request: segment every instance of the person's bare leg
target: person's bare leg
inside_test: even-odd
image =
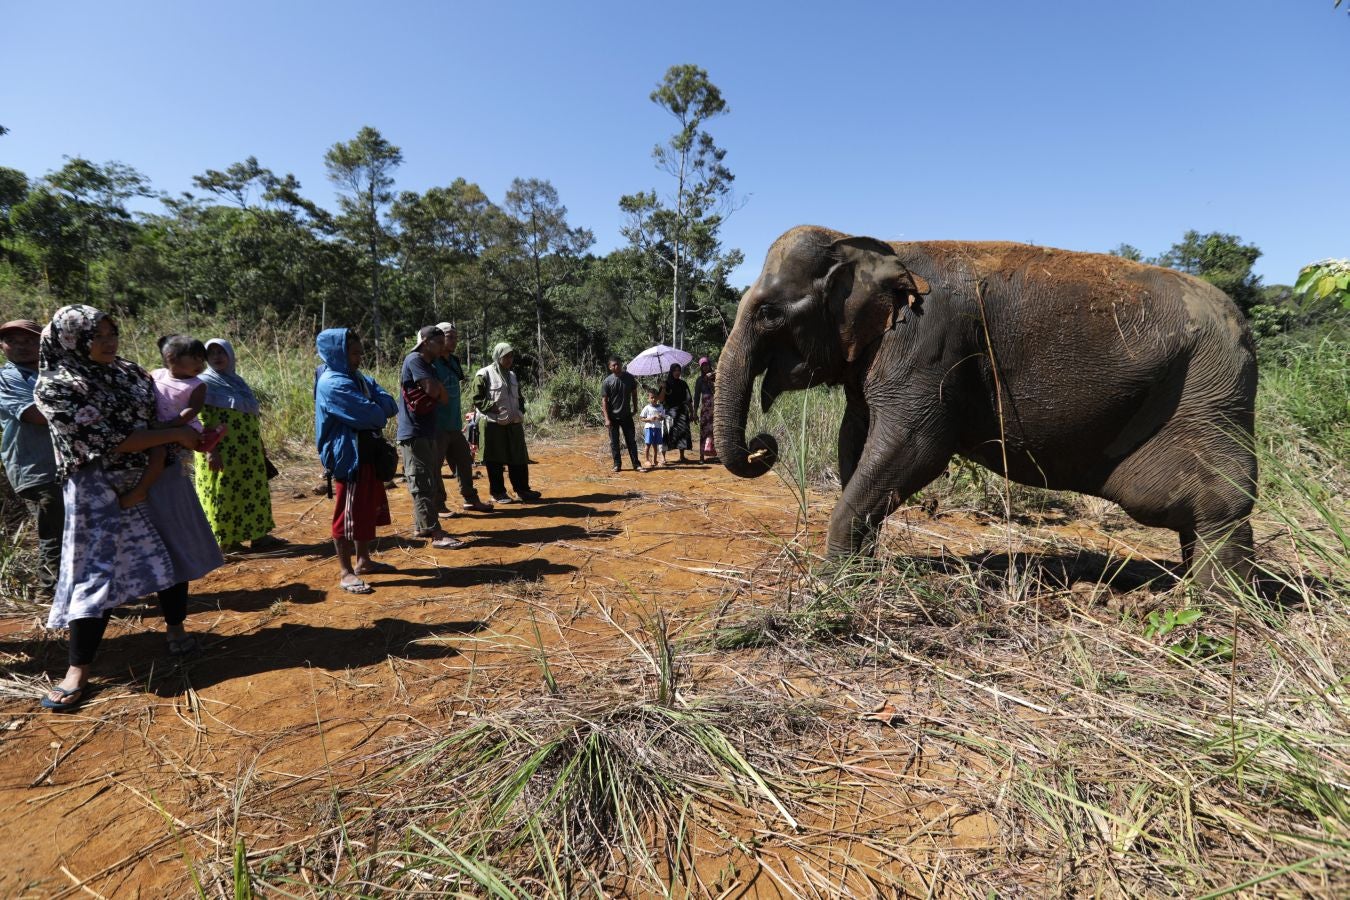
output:
[[[373,562],[370,555],[371,547],[372,542],[368,541],[355,541],[356,561],[356,569],[360,570],[365,569],[371,566]]]
[[[334,538],[334,543],[340,567],[340,584],[344,586],[360,584],[362,580],[357,574],[353,566],[353,542],[343,538]],[[359,555],[363,546],[368,549],[368,542],[357,542],[355,546]]]
[[[89,666],[85,665],[80,666],[70,665],[65,677],[58,683],[58,687],[71,691],[83,689],[87,682]],[[49,695],[54,702],[62,702],[65,698],[53,693]]]

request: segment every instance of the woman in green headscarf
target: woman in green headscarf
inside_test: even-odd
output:
[[[528,457],[523,424],[525,406],[513,368],[514,352],[510,344],[503,342],[493,348],[493,364],[478,370],[475,376],[473,404],[483,418],[481,433],[482,460],[488,473],[490,493],[494,502],[509,503],[514,501],[506,492],[502,468],[508,469],[511,485],[521,501],[537,501],[541,495],[529,486]]]

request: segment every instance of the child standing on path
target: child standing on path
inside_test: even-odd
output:
[[[642,409],[639,416],[644,424],[644,439],[646,446],[646,460],[648,467],[656,467],[658,448],[662,464],[667,464],[664,438],[666,411],[661,403],[660,388],[652,388],[649,393],[649,404]]]

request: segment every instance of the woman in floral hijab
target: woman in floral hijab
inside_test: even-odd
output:
[[[61,568],[47,627],[71,629],[68,674],[41,700],[44,707],[64,712],[79,705],[84,698],[90,666],[105,632],[109,610],[145,595],[157,592],[165,618],[170,652],[180,654],[195,650],[195,640],[184,631],[188,583],[222,564],[220,554],[191,486],[179,473],[169,445],[195,448],[200,436],[188,426],[156,429],[153,385],[145,370],[118,355],[118,331],[113,318],[85,304],[60,308],[42,334],[35,404],[49,421],[66,511]]]

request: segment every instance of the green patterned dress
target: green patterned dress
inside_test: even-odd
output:
[[[223,466],[221,471],[211,471],[206,454],[197,453],[195,480],[197,493],[217,541],[223,546],[259,539],[276,527],[272,515],[270,492],[265,467],[258,416],[236,410],[208,406],[201,411],[200,419],[207,428],[224,423],[229,430],[218,446]]]

